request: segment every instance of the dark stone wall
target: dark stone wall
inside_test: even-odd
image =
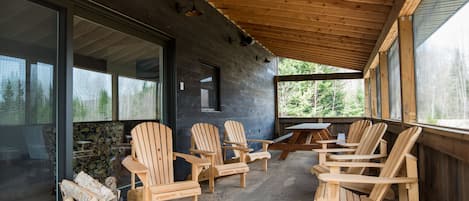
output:
[[[240,31],[206,2],[199,0],[195,1],[196,7],[204,13],[201,17],[187,17],[176,11],[176,2],[189,8],[193,2],[185,0],[142,0],[126,1],[96,0],[100,3],[152,26],[172,36],[175,40],[176,47],[175,64],[177,71],[177,82],[185,82],[185,91],[177,91],[177,108],[176,151],[187,153],[190,145],[190,129],[193,124],[199,122],[206,122],[216,124],[223,133],[223,123],[230,118],[243,122],[249,134],[248,138],[272,138],[274,130],[274,94],[273,77],[276,71],[276,62],[273,56],[257,44],[245,47],[239,45],[240,39],[239,35]],[[201,112],[200,91],[200,73],[201,62],[209,63],[220,68],[220,96],[221,112]],[[180,179],[185,177],[190,170],[187,165],[179,160],[176,164],[176,178]],[[269,63],[263,63],[266,57],[273,61]],[[228,37],[234,38],[232,45],[228,41]]]

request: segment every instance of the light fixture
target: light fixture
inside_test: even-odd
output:
[[[267,58],[265,58],[264,61],[264,63],[270,63],[270,60]]]
[[[193,5],[191,9],[186,11],[185,14],[185,16],[192,17],[197,16],[201,16],[203,13],[197,9],[196,10],[195,4],[195,0],[193,0]]]
[[[254,44],[254,39],[252,37],[248,36],[247,36],[243,34],[240,38],[241,38],[240,45],[242,46],[246,46]]]

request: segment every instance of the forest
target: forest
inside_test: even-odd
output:
[[[364,84],[362,79],[354,80],[334,80],[312,81],[286,82],[279,82],[278,86],[279,114],[280,117],[352,117],[364,115]],[[278,67],[279,75],[312,74],[342,73],[347,72],[353,72],[355,71],[325,65],[301,61],[285,58],[280,58]]]

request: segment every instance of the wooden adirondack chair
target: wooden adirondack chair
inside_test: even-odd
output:
[[[372,126],[368,126],[365,130],[363,136],[360,141],[355,148],[330,148],[324,147],[321,149],[314,149],[313,151],[317,152],[319,157],[319,164],[312,167],[311,170],[312,173],[317,175],[329,172],[329,168],[324,165],[327,161],[328,155],[331,160],[350,160],[353,162],[363,162],[368,161],[372,159],[378,159],[383,158],[387,156],[387,145],[386,141],[382,139],[384,135],[387,128],[387,124],[383,123],[379,123]],[[363,174],[365,167],[350,167],[344,172],[347,174]],[[347,155],[330,155],[328,154],[335,153],[345,153],[354,153]],[[380,144],[380,154],[373,154],[377,148]]]
[[[322,182],[316,191],[315,201],[345,201],[349,200],[358,201],[379,201],[383,200],[386,193],[390,188],[390,184],[398,184],[399,190],[399,200],[404,201],[419,201],[417,159],[409,153],[419,136],[422,130],[420,127],[412,127],[400,133],[391,151],[387,160],[384,164],[380,163],[354,162],[329,162],[324,164],[330,167],[331,173],[321,174],[318,177]],[[340,167],[382,167],[381,173],[378,177],[372,176],[354,175],[340,174]],[[359,195],[347,189],[340,186],[341,183],[348,183],[371,184],[373,185],[368,196],[364,195]],[[402,177],[396,177],[399,172],[401,169]],[[405,161],[405,166],[402,165]]]
[[[340,143],[339,139],[323,140],[316,141],[317,143],[322,144],[322,147],[326,149],[329,144],[336,144],[340,146],[348,145],[349,146],[354,145],[356,146],[360,141],[363,135],[366,128],[372,125],[371,121],[367,120],[358,120],[360,121],[356,121],[351,124],[345,140],[345,143]]]
[[[162,124],[151,122],[146,122],[138,125],[131,130],[132,140],[132,155],[125,158],[122,163],[131,173],[131,188],[135,190],[135,174],[143,184],[143,201],[167,200],[176,199],[184,197],[193,197],[193,200],[196,201],[201,193],[201,189],[198,181],[199,167],[210,165],[208,160],[199,158],[191,155],[173,152],[172,135],[172,130],[168,127]],[[173,160],[179,157],[192,164],[192,180],[176,182],[174,181],[173,166]]]
[[[231,146],[248,148],[248,142],[253,142],[262,143],[262,150],[257,152],[252,152],[246,153],[245,160],[247,162],[252,162],[256,160],[262,160],[263,164],[263,170],[267,172],[267,163],[269,158],[270,160],[271,155],[268,151],[268,146],[274,142],[269,140],[251,139],[246,139],[245,131],[242,123],[237,121],[229,120],[224,123],[225,129],[225,138],[224,142],[228,144],[233,144]],[[234,159],[239,159],[241,154],[239,150],[233,150],[235,155]],[[226,152],[225,155],[226,157]]]
[[[225,146],[221,146],[220,138],[218,128],[212,124],[204,123],[198,123],[194,124],[191,130],[192,134],[192,144],[191,153],[195,154],[199,154],[203,158],[208,158],[211,162],[210,167],[204,170],[199,176],[199,180],[209,180],[209,188],[210,192],[214,192],[215,178],[218,177],[231,175],[240,174],[240,186],[245,189],[246,183],[245,185],[246,176],[249,171],[249,167],[245,162],[245,154],[251,150],[243,147]],[[224,163],[222,153],[222,148],[225,149],[237,150],[240,151],[240,162],[227,164]]]

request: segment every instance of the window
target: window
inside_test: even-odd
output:
[[[399,48],[398,37],[392,45],[389,50],[388,55],[388,63],[389,95],[390,118],[396,120],[401,120],[401,92],[400,71]]]
[[[23,59],[5,56],[0,56],[0,86],[1,84],[0,93],[0,124],[5,125],[16,125],[25,123],[25,91],[26,69],[26,61]]]
[[[207,64],[202,64],[201,72],[200,87],[201,107],[202,111],[219,111],[219,70],[217,67],[206,65]]]
[[[340,73],[348,73],[359,72],[359,71],[348,69],[342,68],[326,65],[308,62],[285,58],[280,58],[279,65],[279,75],[288,75],[311,74],[317,74]]]
[[[416,76],[417,110],[417,122],[459,128],[469,129],[469,23],[466,22],[469,18],[469,4],[467,0],[450,1],[446,0],[434,1],[423,0],[414,14],[414,38]]]
[[[74,68],[73,73],[73,121],[76,122],[104,121],[108,121],[112,120],[112,77],[108,74],[78,68]]]
[[[364,83],[362,79],[356,79],[354,80],[332,80],[310,81],[300,81],[296,82],[292,81],[278,83],[278,97],[279,117],[349,117],[364,116]]]
[[[118,81],[119,103],[119,120],[140,120],[157,119],[158,115],[157,114],[157,95],[157,83],[152,81],[148,81],[130,78],[119,76]]]
[[[53,88],[53,74],[54,66],[49,64],[39,62],[31,65],[31,88],[35,93],[31,93],[31,119],[32,123],[41,124],[49,123],[53,122],[53,115],[54,102],[52,98],[54,93]]]
[[[46,201],[57,200],[56,193],[57,191],[58,167],[63,161],[57,160],[57,136],[64,136],[65,133],[56,133],[56,118],[55,103],[57,103],[55,94],[56,78],[54,73],[57,67],[59,40],[58,34],[59,28],[58,12],[54,10],[28,0],[2,0],[0,8],[0,108],[0,172],[0,200],[25,200]]]

